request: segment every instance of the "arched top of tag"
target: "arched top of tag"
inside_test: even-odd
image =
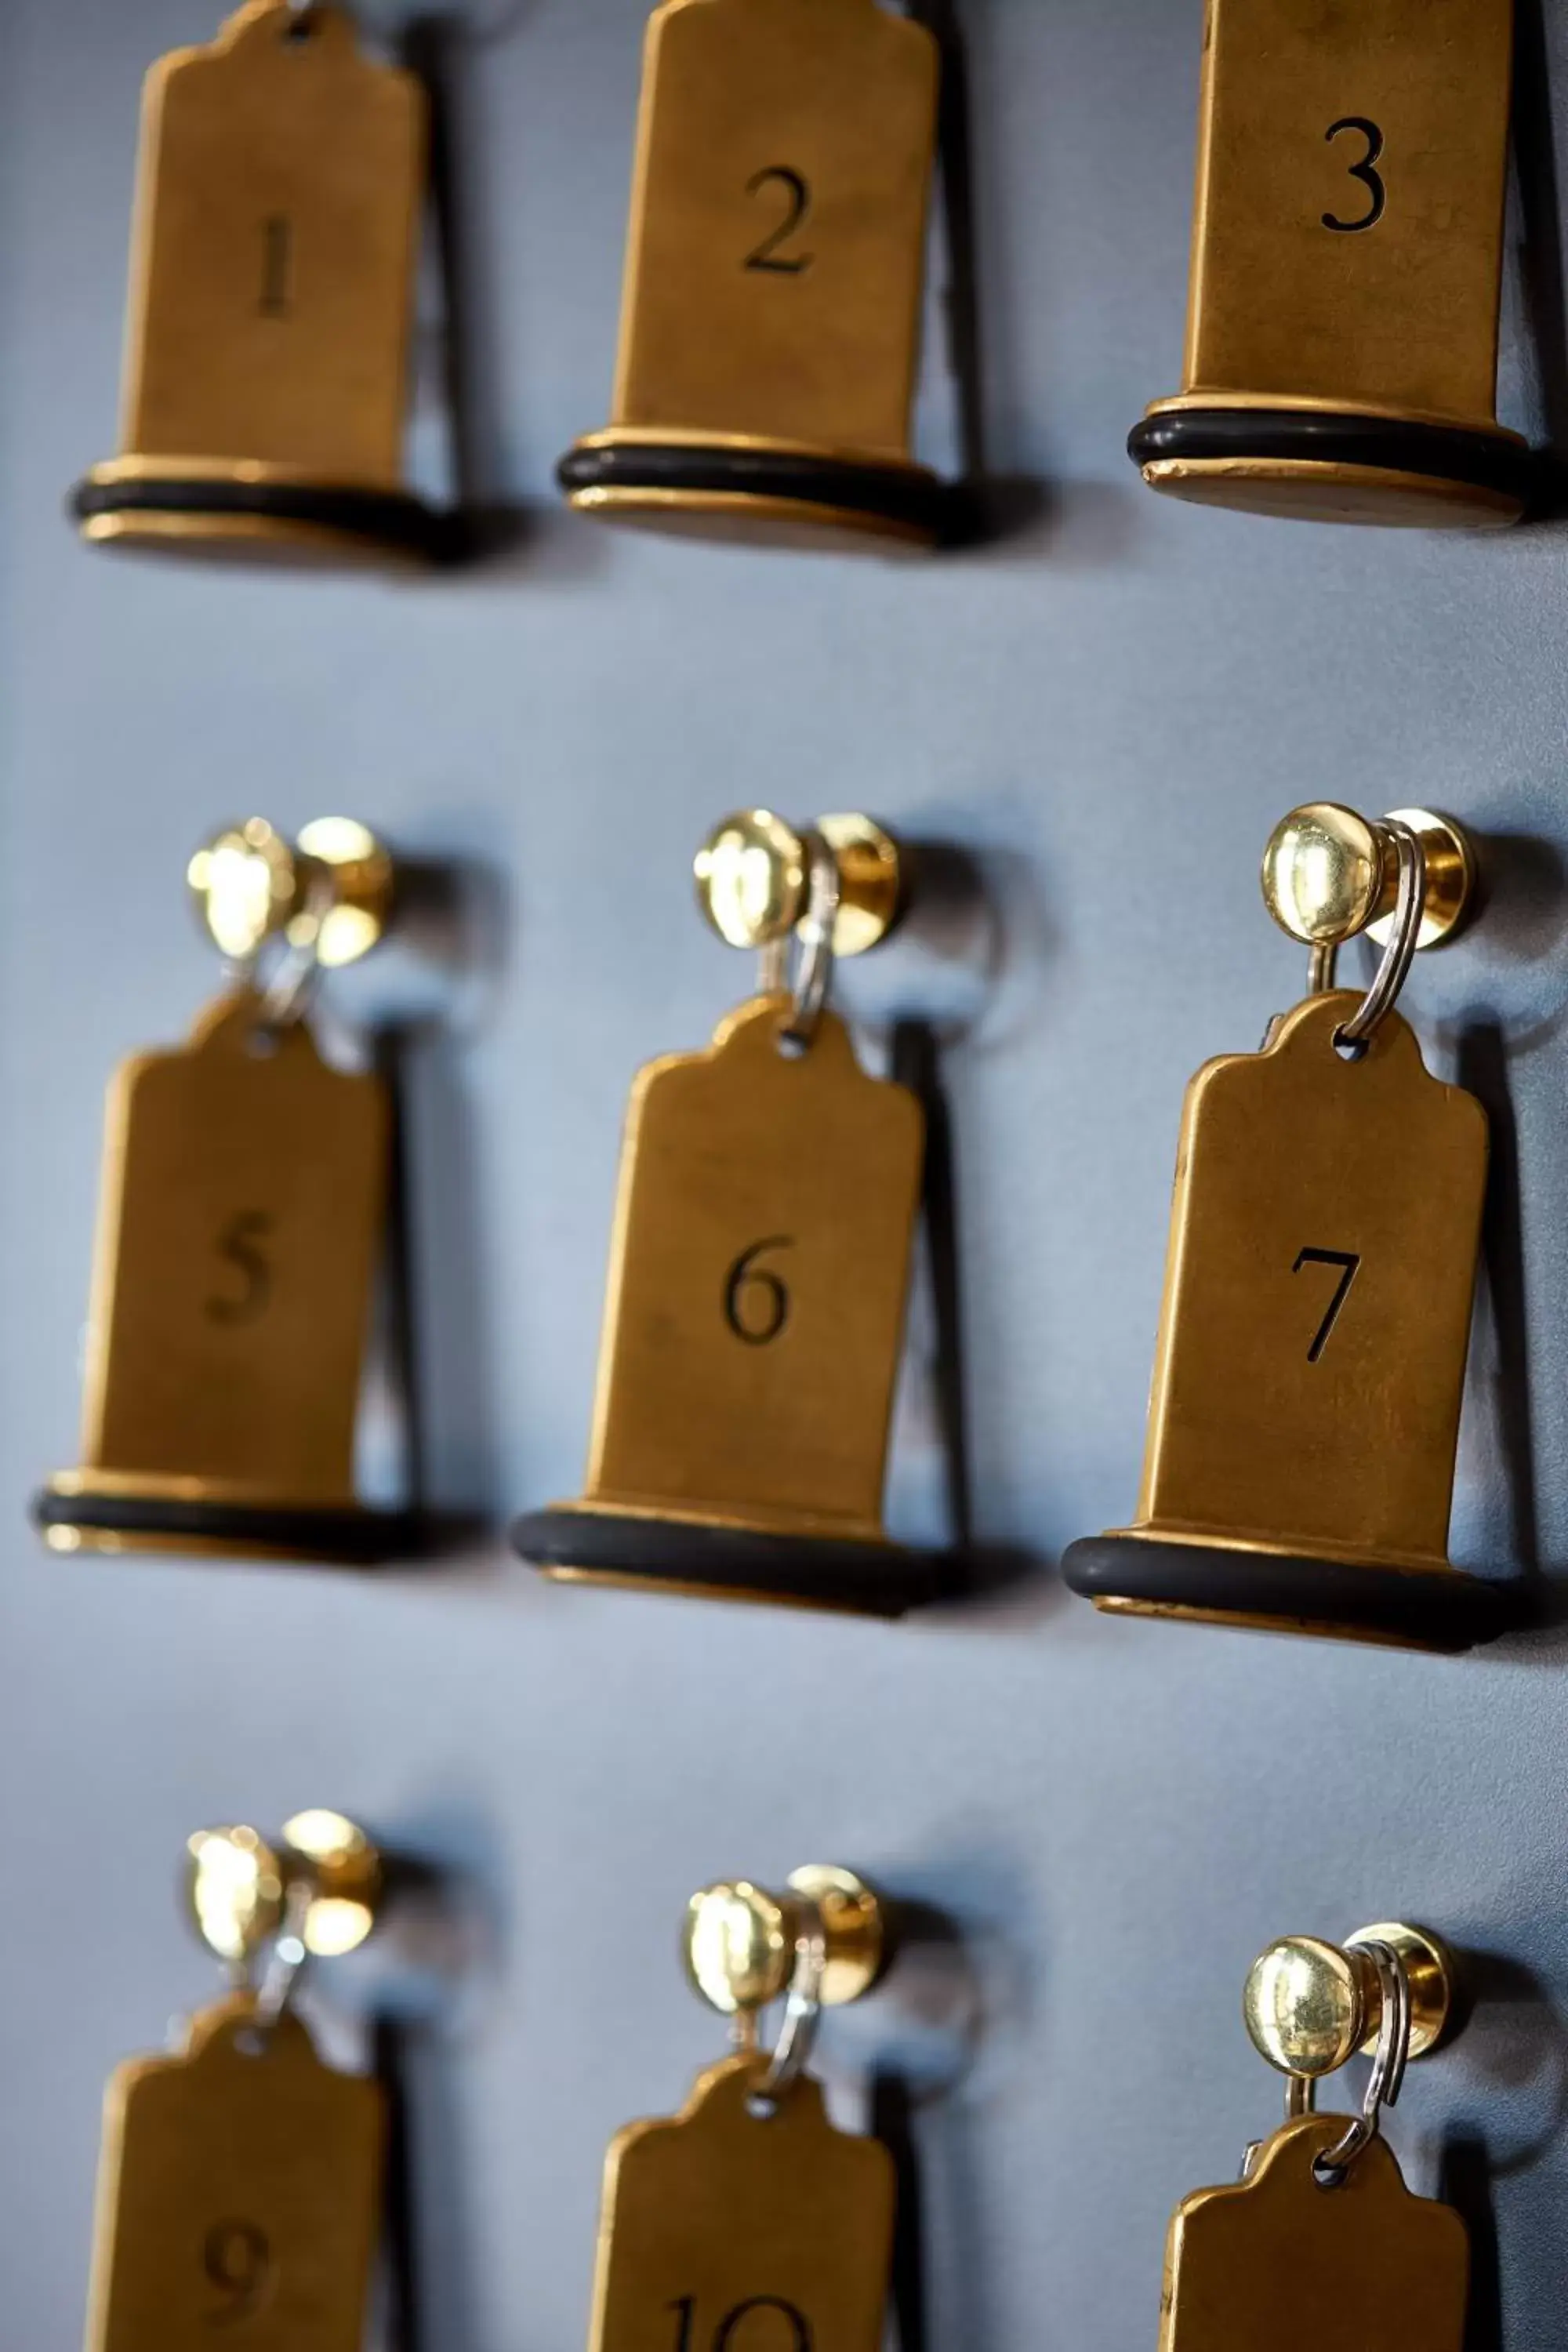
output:
[[[288,0],[242,0],[242,5],[226,19],[209,43],[187,45],[163,57],[151,70],[163,79],[197,62],[210,66],[241,53],[248,63],[258,62],[273,48],[310,49],[319,57],[353,61],[375,75],[388,70],[363,51],[352,13],[328,0],[318,0],[307,12],[289,5]]]
[[[1414,1029],[1396,1011],[1387,1013],[1357,1055],[1341,1052],[1335,1039],[1362,1000],[1354,992],[1339,990],[1309,996],[1271,1023],[1258,1054],[1218,1055],[1204,1066],[1192,1082],[1194,1097],[1237,1069],[1255,1070],[1261,1060],[1289,1067],[1294,1076],[1314,1074],[1323,1087],[1343,1087],[1347,1100],[1359,1081],[1362,1095],[1386,1087],[1406,1089],[1415,1100],[1426,1091],[1485,1139],[1486,1116],[1479,1101],[1463,1089],[1436,1078],[1427,1069]]]

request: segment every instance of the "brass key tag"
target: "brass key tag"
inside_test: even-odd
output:
[[[1512,49],[1512,0],[1357,0],[1353,7],[1326,9],[1316,0],[1207,0],[1184,390],[1152,405],[1129,443],[1150,487],[1204,502],[1327,520],[1495,527],[1517,520],[1530,494],[1534,467],[1524,441],[1497,425],[1495,406]]]
[[[767,2062],[753,2055],[731,2058],[700,2076],[679,2118],[633,2124],[618,2136],[606,2161],[590,2352],[744,2352],[753,2340],[789,2352],[881,2352],[896,2192],[891,2158],[880,2143],[838,2132],[826,2118],[820,2086],[809,2075],[799,2078],[769,2116],[753,2115],[750,2105]]]
[[[1321,2187],[1313,2173],[1314,2159],[1332,2147],[1347,2126],[1343,2116],[1310,2116],[1287,2124],[1259,2149],[1242,2184],[1199,2191],[1184,2200],[1173,2219],[1167,2251],[1160,2352],[1461,2352],[1467,2315],[1468,2249],[1465,2224],[1450,2207],[1410,2193],[1387,2143],[1373,2139],[1336,2187]]]
[[[259,998],[243,989],[209,1005],[184,1047],[134,1056],[118,1072],[108,1102],[102,1199],[89,1327],[82,1468],[55,1479],[39,1507],[54,1549],[152,1547],[363,1559],[407,1538],[402,1514],[364,1511],[353,1497],[353,1448],[374,1278],[382,1251],[390,1116],[382,1081],[327,1066],[302,1020],[268,1032]]]
[[[526,1556],[557,1574],[599,1573],[894,1612],[930,1592],[931,1567],[886,1540],[880,1503],[922,1165],[923,1119],[912,1093],[863,1071],[842,1022],[825,1013],[810,1047],[793,1056],[783,1048],[790,999],[772,994],[748,1002],[722,1022],[709,1051],[657,1060],[637,1076],[626,1130],[590,1465],[583,1501],[521,1521],[515,1538]]]
[[[88,2345],[89,2352],[209,2352],[215,2341],[243,2345],[246,2352],[360,2352],[380,2208],[384,2128],[381,2095],[374,2082],[325,2066],[300,2020],[290,2013],[258,2036],[249,1994],[226,2000],[198,2014],[178,2055],[133,2060],[118,2070],[107,2094]]]
[[[402,487],[402,450],[426,141],[425,102],[416,79],[361,52],[351,16],[334,5],[294,10],[286,0],[245,0],[209,46],[176,50],[152,67],[144,89],[119,457],[94,468],[76,492],[76,511],[90,541],[241,546],[276,553],[429,555],[442,520]]]
[[[1335,1039],[1358,1001],[1337,992],[1309,997],[1276,1024],[1262,1051],[1213,1060],[1191,1083],[1184,1118],[1139,1516],[1133,1527],[1072,1547],[1064,1564],[1070,1583],[1102,1607],[1462,1649],[1501,1630],[1495,1589],[1448,1566],[1447,1536],[1488,1159],[1486,1116],[1473,1097],[1428,1075],[1409,1025],[1389,1012],[1357,1061],[1342,1057]]]
[[[942,486],[909,455],[924,278],[926,214],[935,143],[939,58],[931,33],[873,0],[664,0],[648,24],[613,424],[578,443],[563,464],[561,481],[576,507],[604,515],[733,530],[801,527],[928,541],[938,531]]]

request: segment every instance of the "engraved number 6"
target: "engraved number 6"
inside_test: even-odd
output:
[[[1331,124],[1324,136],[1330,143],[1344,131],[1358,131],[1366,141],[1366,152],[1361,160],[1348,166],[1351,176],[1363,182],[1371,199],[1370,208],[1360,219],[1345,220],[1326,210],[1321,216],[1324,226],[1335,232],[1353,234],[1373,228],[1382,218],[1386,206],[1386,187],[1375,166],[1384,152],[1384,135],[1377,124],[1364,117],[1347,116]]]

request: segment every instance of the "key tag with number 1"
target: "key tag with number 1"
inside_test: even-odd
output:
[[[380,2223],[384,2133],[383,2098],[375,2080],[325,2064],[294,2005],[306,1960],[354,1950],[375,1925],[384,1884],[381,1855],[361,1830],[339,1813],[314,1811],[293,1817],[274,1845],[242,1825],[201,1832],[188,1842],[187,1894],[195,1927],[233,1979],[231,1992],[191,2019],[174,2054],[130,2060],[114,2074],[106,2096],[87,2352],[194,2352],[228,2339],[253,2352],[360,2352]]]
[[[1331,803],[1300,808],[1276,830],[1264,864],[1265,899],[1281,926],[1312,945],[1310,993],[1271,1027],[1260,1052],[1211,1061],[1190,1085],[1183,1126],[1140,1510],[1134,1526],[1072,1546],[1063,1562],[1067,1581],[1102,1609],[1459,1652],[1497,1636],[1507,1621],[1499,1587],[1449,1565],[1447,1538],[1488,1160],[1486,1114],[1473,1096],[1428,1074],[1413,1032],[1394,1008],[1415,950],[1450,936],[1472,894],[1472,855],[1458,826],[1424,810],[1402,810],[1373,824]],[[1332,985],[1337,945],[1364,929],[1384,941],[1383,961],[1364,999]]]
[[[387,1087],[376,1072],[339,1070],[321,1056],[307,1015],[321,971],[356,960],[382,937],[395,907],[392,859],[363,826],[343,818],[315,821],[291,847],[260,818],[220,835],[193,860],[189,877],[207,928],[238,980],[203,1012],[184,1045],[131,1057],[109,1092],[101,1200],[88,1336],[81,1466],[52,1477],[34,1508],[51,1550],[142,1550],[374,1563],[423,1549],[425,1524],[416,1510],[368,1508],[353,1494],[353,1444],[374,1284],[381,1264],[392,1139]],[[259,959],[280,957],[268,981]]]
[[[583,1499],[527,1516],[513,1530],[521,1555],[552,1574],[896,1614],[934,1595],[933,1559],[889,1542],[881,1525],[882,1487],[923,1163],[923,1116],[915,1095],[861,1068],[846,1025],[826,1005],[836,957],[874,946],[902,911],[902,860],[897,844],[865,816],[826,817],[802,836],[766,811],[728,818],[698,856],[699,903],[729,943],[763,950],[761,991],[725,1018],[706,1051],[664,1057],[642,1069],[633,1089],[625,1138],[589,1472]]]
[[[821,2085],[805,2069],[823,2008],[856,2000],[876,1982],[887,1960],[887,1925],[881,1901],[855,1873],[833,1865],[797,1870],[780,1896],[741,1880],[707,1887],[689,1903],[683,1947],[689,1976],[702,1997],[734,2021],[735,2053],[700,2075],[679,2116],[629,2125],[612,2144],[606,2164],[589,2352],[744,2352],[754,2341],[789,2352],[881,2352],[896,2201],[893,2160],[880,2142],[837,2130],[826,2114]],[[784,2024],[772,2058],[757,2047],[759,2012],[782,1998]]]

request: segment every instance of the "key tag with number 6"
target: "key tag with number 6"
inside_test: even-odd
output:
[[[850,1870],[816,1865],[795,1873],[782,1896],[740,1880],[706,1888],[690,1901],[683,1943],[689,1973],[702,1997],[734,2021],[735,2053],[700,2074],[678,2117],[630,2124],[612,2144],[606,2164],[589,2352],[745,2352],[753,2341],[790,2352],[881,2352],[896,2200],[893,2160],[880,2142],[838,2131],[826,2117],[820,2084],[805,2069],[823,2008],[857,2000],[877,1981],[887,1958],[887,1927],[879,1898]],[[771,2057],[758,2048],[759,2012],[777,2000],[785,2001],[780,2039]]]
[[[383,1899],[382,1859],[365,1834],[340,1814],[312,1811],[291,1819],[274,1845],[242,1825],[202,1832],[188,1842],[187,1895],[197,1929],[232,1977],[231,1993],[191,2018],[173,2055],[132,2059],[116,2071],[106,2095],[87,2352],[193,2352],[229,2339],[254,2352],[360,2352],[381,2214],[384,2132],[383,2097],[375,2080],[325,2064],[294,2006],[301,1972],[310,1958],[351,1952],[370,1934]]]
[[[381,939],[394,910],[393,861],[364,826],[342,818],[313,822],[291,847],[260,818],[218,835],[191,863],[190,880],[208,930],[238,977],[202,1014],[184,1046],[132,1056],[109,1091],[102,1189],[88,1334],[81,1466],[51,1478],[34,1510],[52,1550],[152,1551],[373,1563],[423,1549],[425,1523],[413,1509],[371,1509],[353,1494],[353,1444],[374,1285],[382,1259],[391,1143],[390,1102],[380,1075],[336,1069],[321,1056],[307,1015],[322,969],[353,961]]]
[[[750,811],[718,826],[696,861],[700,902],[723,938],[763,951],[761,992],[725,1018],[708,1050],[660,1058],[641,1070],[633,1089],[625,1138],[589,1471],[583,1499],[524,1517],[513,1531],[521,1556],[552,1574],[897,1614],[934,1594],[934,1560],[889,1541],[881,1524],[882,1488],[923,1161],[923,1113],[908,1087],[868,1076],[827,999],[835,960],[885,938],[902,908],[901,853],[867,817],[827,817],[801,835],[765,811]]]
[[[1458,1652],[1497,1636],[1508,1621],[1500,1587],[1449,1565],[1447,1539],[1488,1160],[1486,1115],[1473,1096],[1428,1074],[1413,1032],[1394,1008],[1415,950],[1447,939],[1466,911],[1474,881],[1469,844],[1450,820],[1409,809],[1373,824],[1332,803],[1300,808],[1276,830],[1264,862],[1264,896],[1277,921],[1312,947],[1310,993],[1271,1027],[1260,1052],[1211,1061],[1191,1083],[1184,1111],[1139,1517],[1132,1527],[1071,1546],[1062,1564],[1069,1585],[1107,1612],[1194,1619]],[[1365,929],[1384,941],[1383,961],[1364,999],[1332,985],[1338,944]]]

